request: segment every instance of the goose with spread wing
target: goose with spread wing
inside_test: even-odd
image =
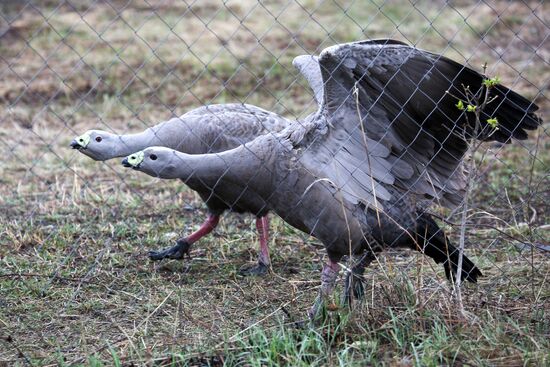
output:
[[[118,157],[122,157],[150,146],[163,146],[190,154],[209,153],[218,152],[234,148],[266,133],[279,131],[289,125],[290,121],[281,116],[249,104],[230,103],[205,106],[194,109],[181,116],[162,122],[139,133],[119,135],[100,130],[90,130],[72,140],[71,147],[94,160],[102,161]],[[180,259],[189,253],[192,244],[208,234],[218,225],[222,213],[230,208],[235,211],[242,212],[241,208],[212,195],[210,187],[199,181],[190,183],[183,181],[196,191],[207,206],[209,214],[207,218],[197,231],[177,240],[175,245],[166,249],[149,252],[149,257],[156,261],[168,258],[173,259]],[[241,269],[241,275],[260,275],[265,273],[270,265],[268,244],[269,224],[267,213],[255,213],[260,246],[257,264]]]
[[[377,40],[335,45],[324,50],[317,59],[310,57],[311,63],[320,69],[321,82],[312,85],[316,95],[322,102],[318,111],[303,121],[297,121],[279,133],[261,136],[237,148],[216,154],[186,155],[169,149],[152,147],[126,158],[125,165],[160,178],[200,179],[210,183],[212,194],[228,200],[238,200],[253,210],[272,210],[289,224],[315,237],[324,244],[329,258],[322,270],[320,295],[310,314],[316,314],[320,304],[332,294],[339,268],[338,262],[346,255],[358,255],[361,260],[352,272],[361,274],[376,252],[393,247],[407,247],[421,251],[444,265],[448,278],[457,273],[459,253],[425,210],[431,203],[452,208],[460,204],[466,185],[464,159],[470,138],[503,142],[527,138],[527,130],[536,129],[541,123],[535,104],[502,85],[490,88],[488,98],[494,100],[480,113],[481,120],[498,119],[498,128],[474,132],[471,114],[456,107],[458,97],[466,100],[464,86],[474,93],[487,89],[483,75],[448,58],[392,40]],[[461,279],[475,282],[482,273],[468,258],[463,257]],[[352,286],[359,294],[361,287]]]

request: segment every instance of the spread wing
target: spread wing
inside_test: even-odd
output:
[[[307,156],[324,176],[334,182],[348,200],[383,207],[384,203],[397,193],[405,193],[436,200],[442,205],[452,207],[460,203],[465,185],[463,158],[468,146],[467,139],[473,135],[474,115],[457,108],[457,97],[465,99],[464,86],[475,93],[482,90],[484,77],[475,71],[445,57],[411,47],[397,41],[378,40],[337,45],[326,49],[318,56],[323,86],[323,104],[317,115],[325,118],[327,133],[311,142]],[[487,128],[477,135],[477,139],[507,142],[512,138],[523,139],[527,137],[526,130],[536,129],[542,121],[534,114],[538,106],[502,85],[490,89],[490,98],[496,97],[481,114],[481,124],[485,123],[487,119],[497,117],[499,130]]]

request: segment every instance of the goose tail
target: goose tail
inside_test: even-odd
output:
[[[459,256],[459,249],[452,245],[447,237],[431,216],[425,213],[418,215],[417,226],[417,236],[421,240],[414,244],[415,249],[432,258],[435,262],[443,265],[445,270],[446,275],[450,282],[455,280],[458,268]],[[462,266],[461,281],[466,280],[473,283],[477,283],[477,279],[483,275],[477,266],[463,253]],[[422,246],[422,248],[417,247]]]

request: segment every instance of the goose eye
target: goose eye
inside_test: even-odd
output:
[[[98,136],[95,138],[96,143],[97,142],[101,142],[102,141],[102,137]]]
[[[151,154],[150,157],[151,160],[157,160],[157,156],[155,154]]]

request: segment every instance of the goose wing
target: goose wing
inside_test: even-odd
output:
[[[323,103],[317,115],[326,123],[321,135],[309,140],[305,159],[316,168],[318,174],[329,178],[348,200],[381,207],[396,193],[393,188],[428,199],[437,200],[442,206],[454,207],[460,203],[465,185],[463,158],[468,146],[467,140],[473,133],[473,114],[457,109],[457,97],[465,99],[465,85],[474,93],[482,90],[484,77],[477,72],[443,56],[424,51],[393,40],[374,40],[337,45],[323,50],[318,59],[322,76]],[[497,117],[499,130],[485,129],[478,139],[508,142],[512,139],[526,139],[526,130],[536,129],[541,122],[534,113],[538,107],[530,101],[502,85],[490,89],[490,98],[496,98],[481,114],[481,122]]]

